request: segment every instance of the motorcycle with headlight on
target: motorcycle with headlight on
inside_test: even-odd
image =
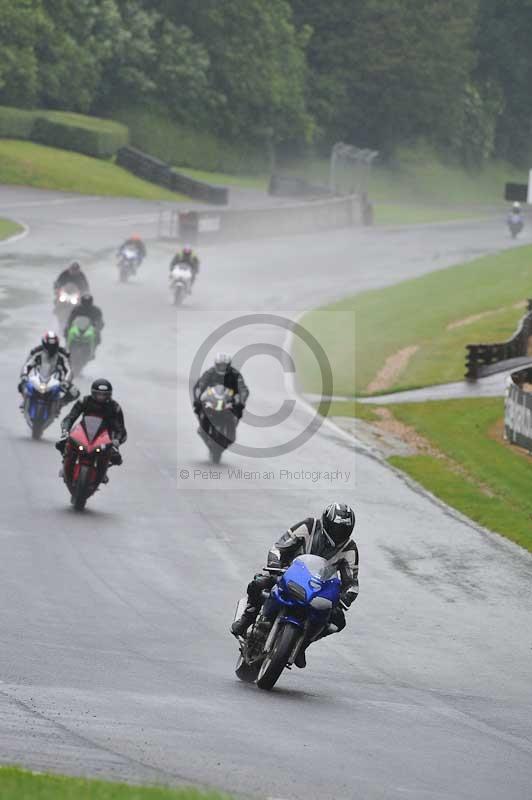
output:
[[[36,440],[40,439],[45,429],[53,422],[60,412],[63,397],[65,393],[58,375],[53,371],[48,370],[42,365],[32,369],[23,384],[23,411],[26,422],[31,430],[32,438]]]
[[[71,503],[76,510],[80,511],[84,509],[87,499],[96,491],[106,476],[110,461],[112,450],[112,438],[100,417],[87,415],[70,432],[65,445],[63,467],[63,479],[71,495]]]
[[[245,682],[256,683],[259,688],[267,690],[272,689],[284,670],[292,667],[302,645],[318,638],[328,624],[334,607],[340,602],[341,582],[337,575],[337,568],[322,557],[307,554],[296,557],[286,570],[269,570],[273,572],[282,573],[270,593],[265,596],[262,608],[253,626],[245,637],[239,637],[240,652],[235,671],[238,678]],[[242,597],[237,607],[234,620],[240,617],[247,603],[247,597]]]
[[[54,311],[61,326],[63,328],[68,319],[73,308],[79,304],[80,298],[80,291],[76,284],[72,283],[68,283],[56,289],[54,305]]]
[[[236,419],[234,413],[234,404],[235,396],[233,390],[227,388],[222,385],[209,386],[200,396],[202,421],[200,421],[199,434],[208,447],[212,463],[219,464],[223,451],[234,443],[236,435]],[[201,423],[206,422],[205,429]]]

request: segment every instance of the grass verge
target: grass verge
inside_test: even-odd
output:
[[[23,141],[5,139],[0,141],[0,183],[21,185],[86,194],[131,197],[154,200],[167,199],[178,201],[187,198],[140,179],[111,162],[71,152]]]
[[[34,773],[13,767],[0,767],[0,797],[4,800],[225,800],[229,800],[227,795],[200,792],[193,789],[171,789],[134,786],[123,784]]]
[[[465,348],[466,343],[501,341],[512,334],[524,312],[523,300],[532,295],[532,247],[526,246],[445,269],[386,288],[367,292],[306,314],[301,322],[318,340],[326,351],[333,371],[334,385],[333,394],[348,396],[365,394],[368,386],[388,360],[404,348],[418,346],[417,350],[382,391],[393,391],[459,380],[464,376]],[[294,350],[300,384],[304,392],[321,393],[321,378],[315,361],[296,339]]]
[[[412,428],[430,444],[429,451],[410,456],[392,456],[388,461],[413,478],[433,494],[477,523],[508,538],[532,552],[532,496],[530,489],[532,474],[532,459],[521,449],[503,442],[503,398],[482,398],[393,405],[384,406],[391,411],[395,419]],[[338,403],[328,414],[360,417],[360,404]],[[367,410],[363,407],[366,420]]]
[[[23,227],[19,224],[10,220],[6,219],[0,218],[0,240],[3,240],[7,238],[23,231]]]

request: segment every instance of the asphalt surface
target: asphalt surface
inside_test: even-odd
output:
[[[263,458],[256,450],[289,441],[308,425],[309,413],[300,403],[275,427],[258,427],[249,415],[239,427],[239,444],[254,450],[228,454],[221,467],[210,470],[188,401],[189,370],[198,348],[220,323],[253,313],[291,316],[335,297],[416,275],[507,246],[502,224],[474,223],[395,230],[358,230],[207,248],[194,294],[178,312],[169,303],[166,284],[170,245],[152,243],[138,278],[125,287],[117,283],[112,249],[134,228],[147,237],[156,234],[157,212],[147,203],[66,197],[19,189],[0,191],[0,213],[29,223],[29,236],[0,248],[2,380],[0,387],[2,468],[0,519],[0,760],[33,768],[119,779],[215,786],[243,797],[463,800],[523,800],[532,796],[532,612],[530,555],[494,535],[479,531],[431,500],[335,429],[325,426],[291,453]],[[350,613],[347,630],[309,649],[307,670],[284,674],[272,694],[239,683],[233,673],[238,647],[228,632],[235,604],[272,542],[289,525],[334,499],[356,506],[362,594]],[[34,443],[17,408],[15,385],[22,360],[44,328],[52,324],[50,283],[69,256],[82,258],[107,321],[101,349],[79,385],[85,390],[93,377],[109,376],[125,412],[130,437],[123,449],[124,462],[81,515],[71,511],[53,443],[58,426]],[[288,397],[283,367],[269,354],[252,356],[244,368],[251,391],[249,414],[272,415]],[[285,330],[261,318],[213,343],[211,352],[256,344],[285,346]]]

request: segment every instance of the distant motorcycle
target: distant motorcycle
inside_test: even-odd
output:
[[[71,503],[75,509],[80,511],[84,509],[87,499],[96,491],[106,474],[110,461],[112,446],[112,440],[101,418],[87,415],[71,431],[65,446],[63,470],[63,478],[71,496]]]
[[[90,318],[81,314],[73,320],[67,332],[67,347],[70,352],[70,362],[73,374],[75,376],[79,375],[83,368],[94,356],[96,345],[96,332],[93,324]]]
[[[202,393],[200,400],[202,409],[201,414],[208,420],[208,432],[206,432],[200,424],[199,433],[209,450],[211,461],[216,464],[220,462],[223,451],[234,443],[236,432],[236,421],[233,411],[234,391],[226,388],[222,385],[210,386]]]
[[[61,326],[65,325],[73,308],[79,304],[80,298],[80,291],[76,284],[72,283],[68,283],[63,286],[58,288],[56,292],[54,304],[54,311]]]
[[[235,669],[237,677],[244,682],[256,683],[259,688],[267,690],[272,689],[285,668],[291,668],[304,642],[314,641],[329,622],[334,606],[340,602],[341,583],[337,575],[337,568],[318,556],[308,554],[297,557],[281,576],[269,595],[266,595],[264,604],[253,626],[246,637],[239,637],[240,652]],[[235,619],[239,618],[247,603],[247,597],[243,597],[236,608]]]
[[[511,214],[508,218],[508,227],[511,235],[514,240],[523,229],[524,225],[522,216],[519,214]]]
[[[170,273],[169,279],[170,283],[170,292],[174,305],[178,306],[181,305],[186,296],[191,293],[193,280],[192,270],[189,264],[183,263],[177,263]]]
[[[23,411],[26,422],[31,430],[32,438],[36,440],[40,439],[45,429],[51,425],[59,413],[64,395],[61,382],[55,372],[49,371],[42,365],[31,370],[24,384],[23,391]]]
[[[137,269],[140,264],[140,260],[138,252],[134,247],[125,247],[120,252],[118,256],[118,260],[119,278],[120,282],[126,282],[130,276],[136,275]]]

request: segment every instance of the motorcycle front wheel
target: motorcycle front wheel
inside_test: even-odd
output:
[[[286,622],[277,635],[272,648],[261,665],[256,682],[258,687],[265,690],[271,690],[279,678],[283,670],[286,666],[290,656],[294,649],[298,640],[303,634],[300,628]]]
[[[89,467],[86,465],[82,465],[80,469],[77,481],[72,494],[72,503],[76,511],[82,511],[85,507],[88,496],[89,486]]]

